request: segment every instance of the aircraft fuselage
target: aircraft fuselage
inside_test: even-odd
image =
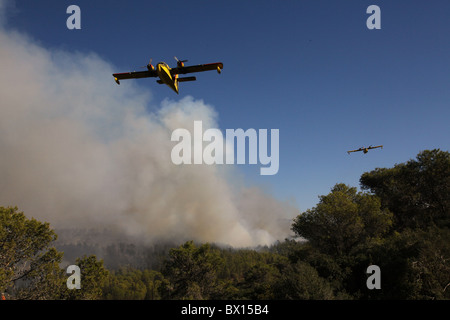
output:
[[[161,62],[157,64],[156,69],[158,76],[163,83],[167,85],[178,94],[178,86],[177,75],[172,76],[170,72],[170,68],[166,63],[162,62]]]

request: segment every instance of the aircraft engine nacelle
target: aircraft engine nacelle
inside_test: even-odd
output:
[[[115,78],[115,82],[119,85],[120,85],[120,82],[116,76]]]
[[[220,75],[221,71],[221,69],[218,65],[217,67],[217,71]]]
[[[184,62],[186,62],[189,60],[180,60],[176,57],[174,57],[177,62],[177,67],[181,68],[184,67]]]

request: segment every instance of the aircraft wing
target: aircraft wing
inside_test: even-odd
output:
[[[223,63],[219,62],[215,63],[213,63],[197,65],[182,67],[176,67],[171,69],[170,71],[172,75],[177,74],[182,74],[200,72],[204,71],[217,70],[219,73],[222,68],[223,70]]]
[[[117,73],[113,74],[113,76],[118,84],[121,84],[117,81],[121,80],[128,79],[133,79],[151,77],[156,77],[157,75],[156,71],[152,71],[148,70],[146,71],[137,71],[121,73]]]

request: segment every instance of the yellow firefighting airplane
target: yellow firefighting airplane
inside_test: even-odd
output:
[[[363,151],[365,155],[370,149],[381,148],[383,148],[383,146],[381,145],[377,146],[371,147],[373,146],[366,147],[362,147],[358,149],[349,151],[346,152],[349,154],[352,152],[354,152]]]
[[[167,85],[178,94],[179,93],[178,86],[178,82],[195,81],[197,77],[184,77],[180,78],[178,74],[183,74],[206,71],[213,70],[217,70],[218,73],[221,73],[221,69],[223,69],[223,63],[220,62],[189,66],[184,66],[184,62],[188,60],[179,60],[175,57],[177,63],[177,67],[171,68],[164,62],[160,62],[154,67],[151,63],[152,59],[146,67],[149,70],[143,71],[137,71],[122,73],[115,73],[113,76],[117,84],[120,84],[120,80],[153,77],[159,77],[157,83]]]

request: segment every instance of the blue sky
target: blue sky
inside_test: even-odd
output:
[[[389,167],[415,157],[420,150],[438,148],[449,151],[450,87],[449,1],[366,1],[360,0],[320,1],[119,1],[87,0],[57,1],[10,1],[7,27],[27,33],[45,48],[96,54],[116,67],[118,72],[130,71],[146,64],[151,57],[154,63],[165,61],[171,65],[175,63],[173,56],[189,60],[188,65],[220,61],[224,63],[223,73],[208,72],[197,75],[197,82],[181,84],[179,97],[166,86],[158,86],[153,79],[136,80],[138,85],[148,89],[152,96],[151,110],[165,99],[177,100],[189,95],[214,107],[217,112],[220,129],[280,129],[280,169],[276,176],[259,176],[259,166],[241,165],[247,183],[263,185],[280,199],[293,199],[302,211],[315,205],[319,195],[326,194],[335,183],[342,182],[358,187],[361,173],[380,167]],[[67,30],[66,25],[66,9],[71,3],[81,7],[81,30]],[[367,7],[373,3],[381,8],[381,30],[367,30]],[[384,144],[384,149],[348,155],[346,151],[357,147]],[[105,73],[105,80],[115,84],[110,73]],[[126,90],[126,86],[117,86],[117,90]]]

